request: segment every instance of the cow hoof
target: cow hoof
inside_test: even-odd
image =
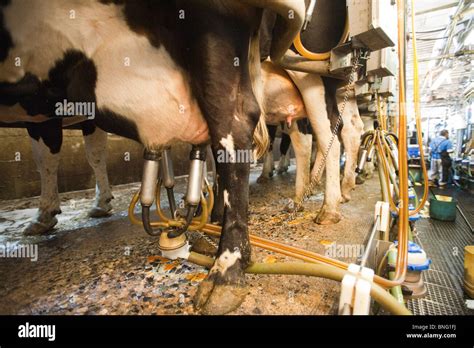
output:
[[[192,243],[192,247],[191,250],[197,253],[206,255],[207,256],[214,257],[217,253],[217,248],[213,245],[207,240],[203,238],[200,238],[196,240],[196,241]]]
[[[351,199],[351,195],[348,193],[344,194],[344,192],[341,197],[341,203],[346,203],[350,201]]]
[[[327,211],[323,208],[316,218],[315,218],[314,222],[320,225],[330,225],[338,223],[341,219],[342,217],[340,213],[338,212],[329,212]]]
[[[29,236],[35,236],[47,234],[58,222],[57,218],[55,217],[54,216],[51,220],[45,223],[37,221],[33,221],[27,226],[23,232],[24,235]]]
[[[267,183],[270,179],[270,177],[266,176],[261,176],[257,178],[257,183],[262,184]]]
[[[365,183],[365,179],[359,175],[356,178],[356,183],[357,185],[361,185]]]
[[[277,174],[279,175],[283,174],[287,172],[288,172],[289,167],[288,166],[284,166],[279,168],[278,167]]]
[[[200,284],[194,300],[195,306],[202,314],[209,315],[222,315],[233,311],[240,307],[245,298],[248,291],[245,286],[228,284],[216,285],[211,281],[206,279]]]
[[[91,209],[88,213],[88,216],[92,218],[99,218],[106,217],[110,215],[110,211],[112,210],[112,206],[107,204],[107,207],[104,208],[96,206],[92,208]]]
[[[286,213],[290,213],[294,212],[295,208],[295,202],[288,202],[283,209],[283,212]],[[304,206],[302,205],[300,205],[297,211],[300,212],[304,211]]]
[[[226,270],[224,274],[221,274],[221,271],[212,269],[206,279],[202,281],[194,298],[194,307],[203,314],[210,315],[223,315],[235,310],[242,304],[248,292],[245,285],[245,275],[243,270],[237,264]]]

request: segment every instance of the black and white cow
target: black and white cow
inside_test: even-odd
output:
[[[273,176],[275,171],[278,174],[282,174],[288,171],[290,164],[290,154],[291,138],[288,133],[287,125],[283,124],[277,125],[272,125],[267,123],[267,127],[269,135],[269,148],[263,159],[263,165],[262,172],[257,180],[258,184],[266,181]],[[273,153],[273,149],[274,143],[276,139],[279,127],[281,128],[281,140],[279,148],[279,152],[280,156],[277,168],[275,168],[274,158]]]
[[[0,0],[0,83],[9,84],[1,86],[0,95],[17,96],[17,101],[31,115],[55,116],[54,105],[59,101],[96,103],[95,123],[104,130],[139,141],[148,148],[157,150],[177,142],[200,144],[210,141],[214,151],[251,151],[254,131],[260,118],[258,79],[260,68],[258,37],[262,6],[281,14],[272,51],[276,57],[284,53],[301,27],[304,16],[304,2],[292,0],[267,1],[263,0],[154,0],[78,0],[66,2],[62,0]],[[246,294],[244,270],[250,263],[250,246],[247,229],[249,164],[231,161],[217,165],[220,186],[226,197],[218,255],[208,277],[201,284],[195,300],[196,307],[207,313],[225,313],[239,306]],[[21,89],[26,78],[36,80],[30,89]]]
[[[33,158],[40,174],[41,184],[41,192],[38,211],[33,219],[23,231],[24,235],[39,235],[44,234],[51,230],[58,222],[56,215],[61,213],[60,202],[58,191],[58,171],[60,159],[60,153],[62,142],[62,119],[37,123],[24,123],[31,140]],[[91,218],[100,218],[108,215],[112,208],[111,201],[113,197],[108,179],[106,164],[107,133],[96,127],[92,121],[86,121],[79,124],[83,134],[86,157],[95,174],[96,184],[95,201],[88,214]],[[0,122],[4,115],[0,114]]]

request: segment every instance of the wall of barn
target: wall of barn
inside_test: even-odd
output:
[[[0,128],[0,200],[39,196],[41,189],[40,176],[33,159],[30,141],[26,129],[14,128]],[[63,144],[58,175],[59,192],[66,192],[87,189],[95,187],[95,180],[93,172],[86,159],[82,132],[78,130],[63,130]],[[113,135],[108,136],[108,157],[107,162],[109,179],[112,185],[116,185],[141,181],[143,147],[139,143]],[[188,171],[189,145],[175,146],[172,152],[176,175],[183,175]]]
[[[14,199],[38,196],[41,192],[40,176],[33,159],[30,140],[26,129],[16,128],[0,128],[0,200]],[[95,188],[95,179],[92,169],[88,164],[85,154],[82,132],[78,130],[63,130],[63,143],[58,174],[58,184],[59,192],[67,192]],[[112,185],[117,185],[141,181],[143,147],[135,142],[109,133],[108,140],[108,156],[107,161],[109,180]],[[191,146],[184,144],[173,147],[172,153],[175,176],[187,174],[189,166],[189,153]],[[274,144],[274,159],[279,160],[279,147],[281,139],[277,138]],[[291,151],[291,157],[295,156]]]

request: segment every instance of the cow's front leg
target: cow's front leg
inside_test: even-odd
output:
[[[315,220],[316,223],[325,225],[338,223],[341,219],[341,214],[339,211],[339,205],[341,200],[340,179],[340,167],[339,163],[340,159],[340,142],[336,136],[326,159],[326,177],[324,201],[323,205],[318,215]],[[327,149],[329,141],[324,143]]]
[[[88,121],[83,124],[82,129],[84,137],[85,149],[87,159],[94,172],[96,180],[96,186],[95,201],[93,206],[89,212],[89,217],[103,217],[108,215],[112,208],[110,202],[113,198],[108,179],[106,163],[107,147],[107,133],[93,125],[91,121]]]
[[[41,189],[40,204],[36,215],[23,232],[26,235],[40,235],[48,232],[59,222],[55,216],[61,212],[58,191],[57,177],[60,158],[60,152],[62,141],[62,126],[60,120],[53,120],[42,123],[34,124],[29,124],[27,128],[31,140],[33,157],[39,171],[41,180]]]

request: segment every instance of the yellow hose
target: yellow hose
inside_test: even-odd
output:
[[[406,275],[408,259],[408,218],[409,214],[408,207],[408,181],[407,158],[407,143],[406,132],[407,126],[406,107],[405,84],[405,68],[404,64],[405,50],[405,32],[404,28],[405,10],[405,5],[404,0],[398,0],[397,4],[398,8],[398,21],[399,75],[399,127],[398,134],[399,140],[398,144],[399,148],[399,177],[400,203],[398,229],[398,250],[396,264],[395,274],[392,282],[400,285],[404,280]]]
[[[202,193],[201,200],[202,214],[199,216],[193,219],[193,224],[187,230],[194,231],[202,229],[206,224],[209,216],[209,212],[212,211],[214,204],[214,198],[213,191],[206,179],[206,189],[209,194],[209,204]],[[170,227],[181,227],[185,224],[183,220],[179,220],[169,219],[164,213],[161,208],[160,200],[161,190],[161,184],[160,181],[157,185],[156,194],[156,213],[161,221],[150,222],[151,227],[169,228]],[[134,195],[128,207],[128,215],[129,219],[132,224],[142,226],[143,224],[141,220],[136,217],[134,211],[140,196],[140,191],[137,191]]]
[[[295,39],[293,43],[298,53],[302,56],[310,60],[319,61],[329,60],[331,53],[331,51],[326,52],[322,53],[315,53],[310,51],[305,48],[302,42],[301,37],[301,30]],[[342,44],[348,40],[349,34],[349,29],[348,16],[346,16],[346,20],[343,34],[340,41],[338,45]]]
[[[341,282],[345,276],[346,272],[333,266],[316,264],[300,263],[291,262],[293,263],[275,263],[271,264],[261,263],[255,263],[250,265],[245,271],[246,273],[257,274],[274,274],[297,275],[321,277]],[[383,288],[376,284],[372,284],[370,293],[372,298],[377,302],[385,309],[391,313],[397,315],[410,315],[412,314],[406,307],[399,303]],[[215,261],[211,258],[191,251],[187,260],[210,269]]]
[[[421,168],[422,166],[424,189],[422,198],[414,209],[409,211],[409,216],[413,216],[419,213],[424,206],[427,200],[429,191],[428,189],[429,185],[426,164],[424,155],[422,134],[421,119],[421,108],[419,90],[419,72],[417,52],[414,4],[414,0],[412,0],[412,19],[412,30],[413,36],[412,40],[413,48],[413,57],[414,65],[413,69],[414,79],[414,97],[416,124],[418,142],[420,154]],[[381,111],[379,97],[376,92],[377,103],[377,107],[380,118],[382,129],[387,126],[384,123]],[[391,197],[390,198],[390,205],[392,209],[398,213],[399,209],[395,205]],[[380,137],[386,149],[389,150],[388,144],[384,141],[383,137]],[[383,163],[384,169],[384,174],[388,171],[385,163]],[[388,159],[390,162],[391,158]],[[389,134],[389,136],[393,136]],[[386,179],[387,183],[388,179]]]
[[[417,51],[416,31],[415,24],[415,19],[414,0],[412,0],[411,5],[411,18],[412,30],[413,64],[414,85],[413,86],[414,96],[415,114],[417,135],[420,154],[420,158],[423,175],[423,179],[424,184],[423,195],[421,200],[416,208],[411,213],[416,214],[423,209],[428,197],[429,186],[428,177],[424,154],[421,124],[421,109],[419,89],[419,71]]]

